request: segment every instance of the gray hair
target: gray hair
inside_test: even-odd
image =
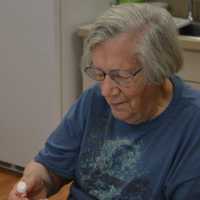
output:
[[[112,7],[106,11],[103,15],[99,17],[93,25],[92,28],[84,42],[84,50],[82,60],[82,65],[86,66],[92,63],[91,53],[92,49],[98,44],[101,43],[110,38],[112,38],[121,33],[129,33],[133,35],[134,40],[136,39],[138,41],[133,41],[134,45],[136,43],[130,51],[133,51],[136,58],[139,63],[144,69],[144,73],[147,80],[152,83],[160,84],[167,78],[171,76],[180,70],[183,64],[183,60],[177,37],[177,29],[175,24],[170,14],[164,9],[149,5],[149,4],[130,4],[124,4]]]

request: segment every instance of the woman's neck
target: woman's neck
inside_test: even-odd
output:
[[[154,106],[153,107],[155,108],[152,115],[152,118],[154,118],[158,116],[163,112],[166,110],[172,99],[173,95],[173,85],[169,79],[166,79],[162,85],[160,87],[159,91],[160,91],[155,99],[154,103],[153,101]]]

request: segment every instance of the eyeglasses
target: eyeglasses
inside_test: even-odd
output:
[[[107,75],[116,83],[121,86],[126,86],[132,83],[133,81],[133,80],[138,73],[142,71],[143,68],[139,68],[138,70],[119,70],[119,69],[108,71],[110,72],[105,72],[102,70],[96,67],[92,66],[87,66],[84,70],[85,73],[92,79],[98,81],[103,81]]]

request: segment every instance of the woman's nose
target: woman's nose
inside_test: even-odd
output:
[[[105,78],[101,83],[101,92],[104,97],[107,97],[113,95],[117,95],[118,93],[116,89],[117,87],[115,82],[107,75],[106,74]]]

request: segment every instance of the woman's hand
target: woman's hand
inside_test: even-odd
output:
[[[9,195],[8,200],[42,200],[46,199],[47,195],[47,189],[43,181],[43,180],[38,177],[34,177],[29,176],[31,177],[22,177],[21,181],[25,182],[27,187],[26,192],[22,193],[18,192],[17,189],[17,184],[14,186]]]
[[[18,192],[17,189],[17,184],[13,187],[9,195],[8,200],[46,200],[47,196],[51,195],[56,193],[64,183],[64,180],[60,177],[56,175],[49,171],[48,170],[45,166],[35,161],[31,161],[26,167],[24,171],[23,176],[20,181],[21,181],[25,182],[26,186],[26,192],[22,193]]]

